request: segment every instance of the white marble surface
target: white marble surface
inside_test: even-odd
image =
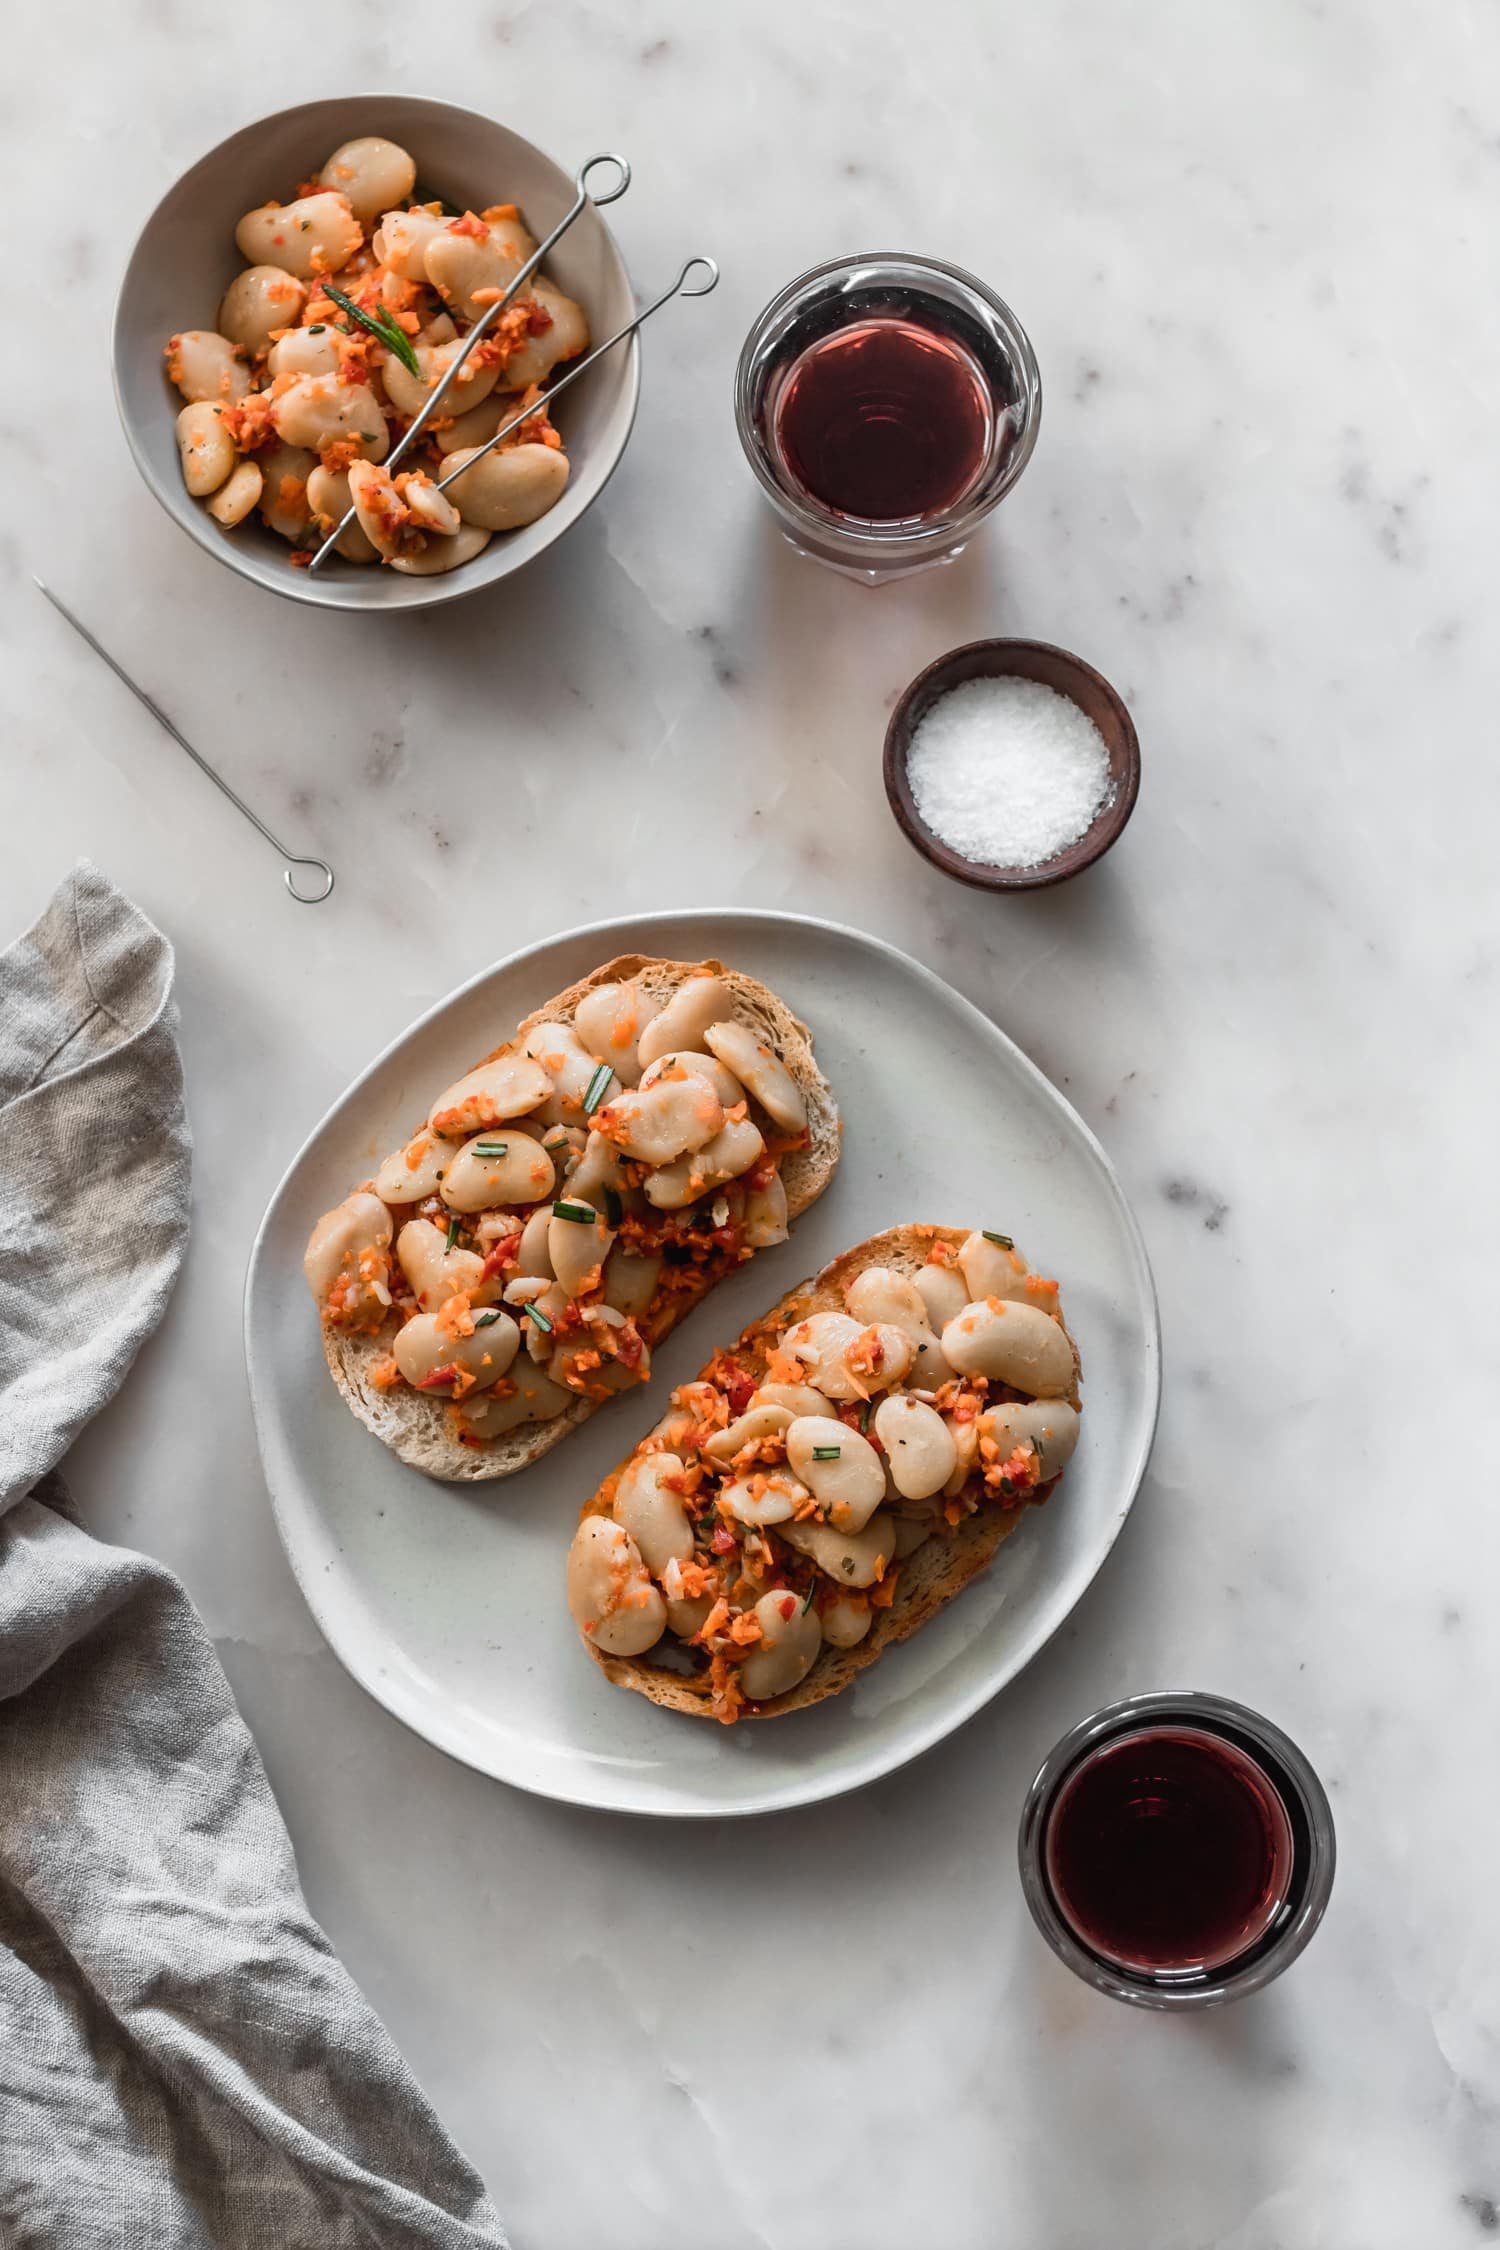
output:
[[[140,0],[108,13],[66,0],[26,14],[10,89],[1,901],[8,936],[80,852],[95,856],[175,938],[198,1163],[196,1237],[166,1328],[71,1464],[90,1522],[179,1568],[215,1633],[288,1815],[312,1902],[494,2190],[522,2250],[837,2250],[931,2243],[945,2250],[1461,2250],[1497,2227],[1500,1993],[1493,1927],[1497,1405],[1477,1366],[1494,1343],[1495,780],[1484,644],[1493,574],[1497,24],[1483,10],[1327,0],[995,8],[974,0],[454,7],[433,27],[381,0],[225,12]],[[275,1543],[242,1382],[238,1293],[254,1222],[291,1149],[356,1068],[430,999],[512,945],[600,913],[712,897],[842,916],[906,946],[990,1010],[1065,1088],[1108,1144],[1143,1217],[1162,1291],[1169,1385],[1155,1463],[1128,1533],[1068,1632],[997,1705],[916,1768],[828,1810],[691,1834],[532,1803],[449,1765],[363,1699],[322,1646]],[[708,246],[726,267],[718,297],[662,321],[630,455],[598,511],[512,592],[379,630],[260,598],[189,548],[136,481],[110,407],[106,341],[113,284],[139,218],[182,165],[254,113],[361,82],[468,98],[567,156],[622,145],[639,169],[619,230],[642,285]],[[1088,1994],[1032,1934],[1013,1877],[1013,1823],[1028,1772],[1065,1724],[1120,1691],[1190,1681],[1244,1696],[1290,1726],[1330,1781],[1344,1856],[1329,1922],[1297,1970],[1262,1999],[1199,2022],[1144,2019]],[[1032,329],[1048,395],[1038,455],[998,521],[953,571],[873,594],[804,565],[778,544],[735,451],[728,376],[749,316],[794,269],[872,243],[933,249],[987,274]],[[927,873],[889,823],[877,775],[885,708],[918,665],[964,637],[1012,629],[1060,640],[1095,659],[1131,700],[1145,751],[1141,807],[1113,861],[1062,893],[998,904]],[[70,594],[273,819],[338,862],[340,890],[318,913],[288,904],[269,856],[33,596],[32,564]]]

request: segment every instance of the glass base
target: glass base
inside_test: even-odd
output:
[[[943,550],[914,559],[876,564],[854,562],[843,555],[824,551],[782,526],[782,537],[800,556],[851,580],[872,587],[926,573],[951,564],[965,552],[969,542],[965,540]]]

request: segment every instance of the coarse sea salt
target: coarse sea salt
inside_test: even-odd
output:
[[[1097,726],[1073,701],[1042,683],[1012,675],[974,678],[943,693],[914,728],[907,755],[907,773],[917,811],[931,832],[968,861],[1008,868],[1033,868],[1051,859],[1083,835],[1113,793],[1106,744]]]

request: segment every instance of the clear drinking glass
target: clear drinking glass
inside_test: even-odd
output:
[[[1022,1887],[1032,1916],[1053,1950],[1083,1980],[1110,1997],[1156,2010],[1208,2008],[1261,1989],[1284,1970],[1307,1945],[1326,1909],[1334,1877],[1336,1850],[1332,1813],[1323,1785],[1297,1746],[1273,1723],[1242,1705],[1197,1690],[1139,1695],[1108,1706],[1077,1726],[1054,1747],[1030,1787],[1019,1827],[1019,1858]],[[1234,1763],[1252,1769],[1275,1799],[1281,1842],[1289,1840],[1288,1864],[1279,1870],[1275,1896],[1232,1958],[1153,1968],[1131,1964],[1084,1933],[1060,1895],[1051,1840],[1058,1813],[1074,1783],[1109,1749],[1146,1735],[1179,1741],[1187,1737],[1216,1738]]]
[[[1037,439],[1042,388],[1030,340],[1011,309],[974,276],[938,260],[885,251],[830,261],[793,280],[760,314],[743,345],[735,380],[736,421],[745,453],[793,547],[847,575],[872,583],[951,561],[1023,472]],[[811,489],[787,440],[789,415],[800,396],[804,418],[813,372],[830,373],[829,346],[864,342],[863,360],[904,347],[915,371],[916,386],[890,392],[846,382],[840,411],[845,437],[861,443],[893,437],[936,455],[926,494],[838,505]],[[955,465],[949,489],[941,490],[944,457]]]

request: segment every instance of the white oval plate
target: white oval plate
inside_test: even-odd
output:
[[[246,1288],[246,1350],[257,1434],[280,1533],[307,1602],[334,1651],[368,1693],[430,1742],[480,1771],[551,1798],[642,1814],[709,1817],[765,1812],[837,1795],[892,1770],[946,1735],[1002,1688],[1057,1630],[1100,1568],[1129,1510],[1147,1461],[1159,1403],[1160,1343],[1153,1284],[1140,1232],[1104,1153],[1066,1101],[991,1022],[929,971],[883,943],[839,925],[769,912],[669,913],[595,925],[514,955],[436,1006],[369,1068],[314,1131],[271,1200],[252,1253]],[[781,1248],[761,1254],[716,1290],[659,1351],[650,1396],[627,1395],[514,1480],[447,1486],[408,1469],[354,1420],[328,1378],[299,1264],[309,1228],[423,1116],[434,1091],[495,1046],[524,1014],[617,952],[692,959],[715,955],[763,980],[809,1023],[845,1119],[844,1155],[831,1187]],[[840,1698],[770,1723],[724,1727],[678,1717],[610,1684],[579,1648],[563,1597],[564,1556],[580,1504],[658,1415],[667,1392],[799,1279],[862,1238],[906,1220],[1001,1228],[1059,1282],[1084,1369],[1083,1437],[1056,1497],[1007,1540],[991,1570],[908,1643],[891,1651]]]

